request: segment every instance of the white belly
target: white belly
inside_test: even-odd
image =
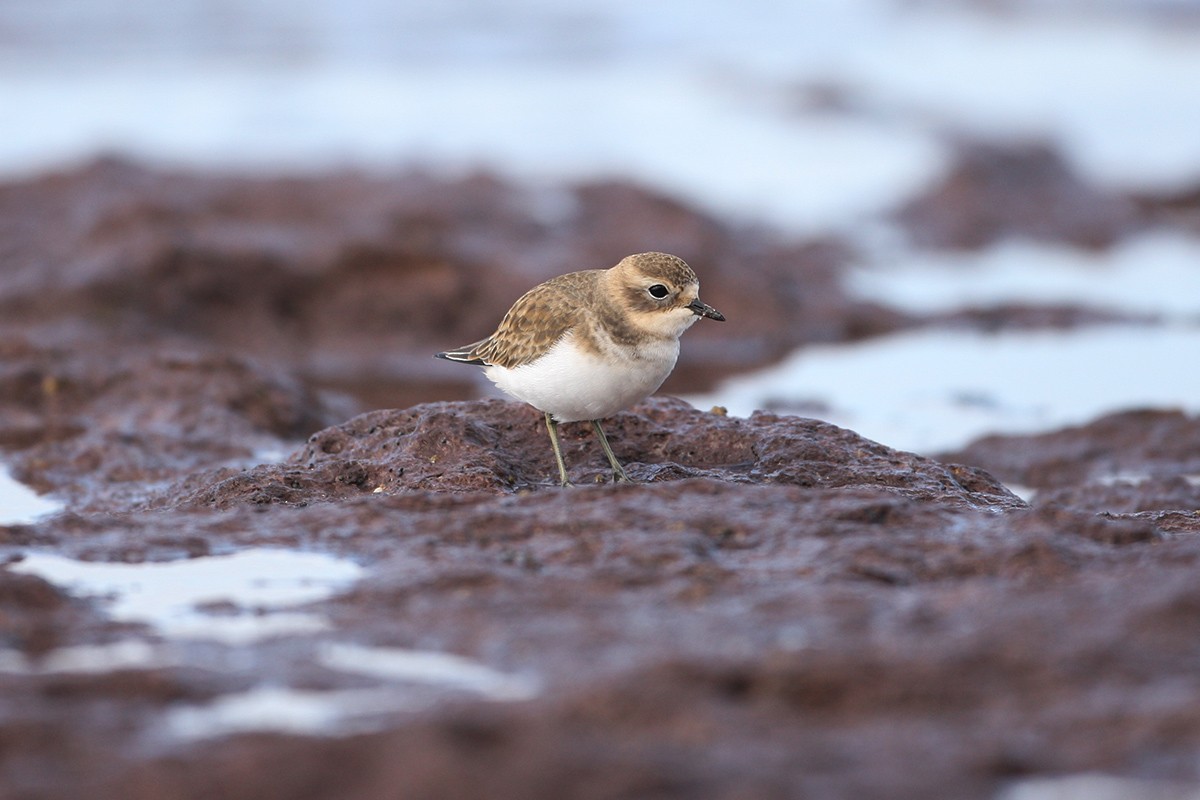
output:
[[[679,340],[658,341],[640,350],[638,358],[609,359],[580,349],[567,336],[536,361],[516,368],[488,366],[484,374],[507,394],[552,415],[559,422],[599,419],[609,416],[642,400],[658,389],[674,367],[678,356]]]

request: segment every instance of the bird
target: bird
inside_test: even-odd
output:
[[[701,318],[724,322],[725,316],[699,299],[699,278],[683,259],[660,251],[629,255],[609,269],[592,269],[562,274],[533,287],[515,302],[489,337],[458,348],[435,354],[436,358],[484,367],[484,373],[502,392],[543,412],[562,487],[571,485],[560,445],[558,424],[589,420],[611,467],[614,482],[632,482],[608,442],[600,421],[648,397],[660,387],[677,363],[680,336]]]

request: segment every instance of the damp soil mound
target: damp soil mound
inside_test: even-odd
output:
[[[371,412],[311,435],[306,446],[282,463],[244,470],[189,495],[182,505],[223,507],[242,502],[308,503],[318,499],[338,499],[364,493],[399,493],[417,491],[506,493],[558,489],[550,480],[557,474],[542,415],[524,404],[494,400],[425,404],[408,409]],[[1023,503],[983,471],[957,465],[947,466],[913,454],[899,452],[825,422],[756,412],[750,419],[730,418],[719,412],[701,412],[676,399],[655,398],[606,420],[610,440],[632,479],[648,488],[685,478],[703,478],[740,484],[788,485],[829,488],[876,487],[903,497],[976,506],[1021,507]],[[561,425],[564,455],[575,483],[597,484],[611,479],[589,425]]]
[[[169,562],[252,548],[325,553],[365,565],[365,578],[303,610],[325,623],[308,632],[238,643],[172,638],[144,624],[114,623],[102,598],[73,597],[33,576],[0,570],[0,611],[8,621],[1,650],[0,783],[10,797],[184,798],[435,797],[990,797],[1030,775],[1103,771],[1178,780],[1191,778],[1200,729],[1190,667],[1200,594],[1194,576],[1200,545],[1151,513],[1106,514],[1079,503],[1021,501],[982,468],[900,452],[823,422],[765,414],[742,420],[657,397],[609,420],[608,433],[637,484],[608,484],[604,459],[585,426],[563,426],[575,489],[549,485],[554,467],[541,417],[521,405],[499,401],[444,402],[362,414],[296,439],[296,431],[331,411],[319,398],[248,362],[168,359],[138,363],[146,393],[85,381],[86,371],[62,353],[55,419],[75,420],[49,436],[46,385],[12,379],[4,407],[25,433],[13,456],[28,473],[54,477],[95,507],[0,531],[9,558],[40,551],[95,561]],[[1142,413],[1123,416],[1047,439],[1044,452],[1120,453],[1136,469],[1132,440],[1146,440],[1142,456],[1162,478],[1191,469],[1187,417]],[[411,651],[460,656],[525,681],[515,697],[480,699],[466,690],[426,690],[379,667]],[[134,416],[160,411],[159,437],[124,442],[113,463],[154,463],[144,475],[72,467],[104,435],[121,440],[112,398]],[[267,464],[208,445],[194,432],[200,418],[214,439],[272,444],[280,458]],[[1003,441],[990,439],[954,457],[1008,471]],[[217,616],[272,613],[226,603],[204,611]],[[353,648],[355,663],[331,663],[330,649]],[[283,693],[285,710],[264,713],[260,704]],[[131,648],[143,662],[103,665]]]
[[[799,342],[849,340],[914,322],[844,295],[838,276],[849,255],[841,242],[782,243],[765,232],[724,224],[666,197],[618,182],[531,191],[482,174],[451,180],[414,173],[390,178],[345,174],[296,179],[177,174],[109,161],[0,188],[0,450],[17,479],[67,500],[69,510],[31,524],[0,525],[0,798],[160,799],[439,798],[991,798],[1048,777],[1095,772],[1138,779],[1147,792],[1200,782],[1200,689],[1194,644],[1200,637],[1199,423],[1178,412],[1134,411],[1041,437],[992,437],[936,459],[898,451],[827,423],[765,413],[743,420],[659,396],[605,421],[614,449],[638,483],[615,485],[587,425],[562,426],[573,489],[560,489],[541,415],[517,403],[476,399],[475,372],[431,359],[432,351],[477,338],[527,286],[568,266],[605,266],[626,253],[661,248],[687,257],[735,328],[688,333],[673,390],[700,388],[719,375],[777,357]],[[966,247],[1015,233],[1103,246],[1142,223],[1123,201],[1087,189],[1047,152],[980,150],[901,217],[917,239]],[[237,639],[187,634],[116,613],[112,586],[50,581],[26,568],[41,555],[86,562],[189,563],[254,549],[314,555],[361,569],[361,577],[297,608],[226,598],[184,610],[196,624],[220,619],[262,634]],[[988,323],[1023,324],[1017,308]]]
[[[413,171],[386,177],[349,173],[309,177],[258,178],[155,170],[118,160],[104,160],[71,171],[0,186],[0,321],[66,343],[87,336],[133,345],[166,340],[230,350],[285,368],[316,385],[335,388],[359,398],[363,409],[478,396],[473,372],[429,359],[430,353],[484,337],[514,301],[532,285],[566,271],[609,267],[628,254],[656,249],[676,253],[694,266],[708,296],[738,325],[736,330],[691,332],[667,391],[709,389],[721,376],[780,358],[801,342],[854,339],[895,329],[908,321],[903,315],[850,297],[841,287],[837,271],[852,257],[849,246],[834,240],[789,243],[766,231],[726,223],[659,193],[618,181],[533,190],[484,173],[451,180]]]
[[[1007,481],[1031,489],[1038,505],[1066,507],[1114,517],[1150,519],[1166,530],[1178,533],[1200,533],[1200,418],[1171,410],[1143,409],[1111,414],[1083,425],[1041,435],[986,437],[946,457],[984,466]]]

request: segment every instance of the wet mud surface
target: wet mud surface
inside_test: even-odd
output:
[[[1171,410],[1130,411],[1038,437],[992,437],[932,458],[897,451],[821,421],[761,413],[744,420],[658,396],[605,423],[614,449],[638,484],[611,485],[600,448],[584,424],[561,428],[574,489],[560,490],[540,414],[518,404],[479,398],[473,371],[434,361],[431,351],[475,338],[523,287],[570,264],[603,265],[610,251],[673,250],[694,263],[708,299],[732,320],[719,331],[688,333],[674,391],[702,387],[740,365],[765,363],[800,342],[849,340],[922,322],[846,298],[836,280],[846,245],[828,241],[784,245],[767,232],[736,229],[622,183],[533,192],[482,175],[464,179],[333,177],[279,180],[174,175],[106,161],[80,170],[0,188],[0,449],[15,477],[67,501],[67,511],[35,523],[0,525],[0,796],[16,798],[583,798],[989,797],[1030,777],[1091,772],[1184,782],[1200,780],[1200,679],[1194,649],[1200,630],[1200,420]],[[163,566],[260,551],[323,555],[362,574],[294,607],[207,600],[193,614],[202,620],[294,626],[273,636],[187,635],[35,574],[39,558]],[[1097,246],[1146,221],[1145,205],[1103,201],[1103,211],[1054,235]],[[456,655],[435,680],[412,665]],[[1029,325],[1030,315],[1017,308],[998,324]]]
[[[847,297],[836,276],[849,255],[844,245],[830,240],[788,245],[758,230],[730,226],[668,198],[620,182],[542,189],[515,186],[483,173],[451,181],[413,173],[390,179],[348,173],[312,178],[267,179],[166,173],[119,161],[101,161],[76,171],[0,187],[0,235],[4,242],[4,280],[0,285],[0,319],[47,340],[71,343],[88,336],[136,346],[150,338],[229,349],[290,369],[308,382],[349,393],[369,408],[478,396],[484,384],[475,371],[431,360],[430,353],[487,336],[512,302],[534,283],[573,269],[607,268],[626,254],[656,249],[681,255],[702,276],[705,296],[722,297],[727,315],[743,320],[734,334],[695,329],[665,390],[678,393],[710,387],[725,374],[776,360],[803,341],[839,341],[882,333],[906,323],[904,316]]]
[[[940,182],[899,209],[895,217],[919,245],[961,249],[977,248],[1015,235],[1043,241],[1065,242],[1088,248],[1108,247],[1147,223],[1154,204],[1149,200],[1141,210],[1133,199],[1089,185],[1077,175],[1056,150],[1044,143],[1008,144],[989,144],[967,141],[960,144],[952,167]]]

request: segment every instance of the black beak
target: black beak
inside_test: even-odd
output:
[[[696,315],[719,321],[725,321],[725,317],[718,311],[712,307],[702,302],[697,298],[690,303],[687,307]]]

